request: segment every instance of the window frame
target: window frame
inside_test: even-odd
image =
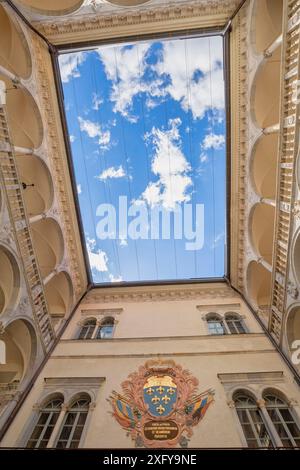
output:
[[[80,340],[81,341],[89,340],[93,338],[95,331],[95,330],[97,327],[97,322],[95,318],[85,319],[84,321],[80,326],[80,328],[76,339]],[[83,331],[86,327],[86,333],[83,335],[82,336]],[[90,324],[87,323],[91,322],[90,323]],[[92,323],[93,321],[93,325]]]
[[[29,432],[27,437],[25,447],[28,448],[34,449],[47,448],[49,442],[53,434],[56,425],[61,415],[64,404],[64,397],[59,395],[50,398],[44,401],[44,405],[42,405],[38,411],[36,418],[33,424],[30,429],[30,434]],[[36,446],[30,447],[29,446],[30,441],[34,441],[36,439],[32,439],[33,434],[39,425],[39,422],[43,414],[45,414],[48,413],[50,414],[43,425],[43,428],[37,440]],[[52,431],[49,436],[45,447],[40,447],[40,444],[47,430],[48,429],[54,413],[58,414],[52,427]],[[60,400],[61,402],[60,407],[55,409],[56,408],[48,408],[51,403]]]
[[[262,411],[259,407],[257,403],[255,398],[247,391],[241,389],[235,392],[233,398],[234,405],[235,409],[235,413],[241,430],[242,431],[243,439],[246,444],[248,448],[253,448],[249,446],[249,441],[256,441],[257,446],[255,448],[276,448],[276,443],[273,436],[267,421]],[[271,447],[262,445],[263,444],[255,426],[250,410],[257,412],[260,418],[261,424],[263,424],[266,433],[269,438],[269,442],[271,443]],[[252,405],[242,406],[237,406],[237,401],[240,397],[247,398],[248,402],[252,402]],[[245,424],[250,425],[254,438],[247,437],[244,426]],[[238,412],[240,410],[244,410],[248,419],[248,423],[242,422],[240,415]]]
[[[68,408],[64,415],[63,420],[55,438],[53,447],[57,449],[70,449],[79,448],[80,446],[88,418],[91,402],[91,397],[87,394],[83,394],[72,400],[71,404]],[[73,438],[78,426],[82,428],[79,439],[75,439],[78,444],[75,448],[70,446],[73,442]],[[65,439],[61,439],[62,434],[65,428],[69,428],[70,426],[71,430],[67,440]],[[70,414],[73,414],[76,413],[75,420],[71,425],[66,423]],[[86,408],[81,408],[74,406],[80,401],[84,401],[88,402]],[[81,414],[85,413],[85,417],[83,425],[77,425]],[[67,445],[63,447],[58,447],[59,442],[64,442],[67,441]]]
[[[270,420],[275,429],[277,436],[283,447],[288,447],[284,445],[284,441],[289,440],[292,446],[287,448],[299,448],[300,440],[300,428],[298,420],[294,415],[293,410],[289,405],[286,399],[282,397],[277,393],[273,391],[263,393],[263,398],[265,402],[265,407],[268,414]],[[286,421],[282,415],[280,408],[288,411],[291,418],[291,422],[287,422],[293,424],[297,427],[299,434],[299,444],[296,443],[294,437],[291,433]],[[276,425],[280,424],[286,434],[286,439],[282,439],[277,429]],[[275,410],[278,419],[280,423],[274,422],[274,419],[270,416],[270,410]],[[272,404],[268,397],[276,398],[274,404]],[[282,403],[275,403],[279,400]]]

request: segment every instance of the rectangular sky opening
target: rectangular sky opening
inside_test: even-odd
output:
[[[224,277],[226,270],[226,126],[223,38],[217,35],[208,37],[190,37],[155,40],[113,45],[102,45],[94,49],[60,53],[59,62],[67,122],[82,225],[93,283],[98,284],[114,282],[126,282],[203,279]]]

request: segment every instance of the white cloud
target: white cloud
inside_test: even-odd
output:
[[[107,78],[113,82],[110,99],[114,102],[114,112],[119,112],[125,117],[133,122],[137,122],[137,117],[131,115],[132,106],[134,97],[140,93],[147,93],[146,106],[151,109],[169,94],[172,98],[180,103],[184,111],[191,110],[194,119],[202,119],[207,111],[211,108],[218,116],[224,109],[224,96],[223,53],[222,40],[219,36],[210,38],[196,38],[183,41],[176,40],[163,42],[161,56],[156,64],[147,64],[146,59],[151,43],[119,48],[98,48],[98,54],[105,67]],[[146,80],[144,76],[146,70],[152,71],[152,78]],[[166,77],[168,77],[168,83],[165,87]]]
[[[187,193],[188,188],[192,185],[192,181],[188,174],[190,166],[183,153],[180,147],[181,143],[179,131],[179,127],[182,121],[178,118],[169,121],[169,130],[164,130],[153,128],[151,132],[145,136],[147,140],[152,142],[154,146],[155,152],[151,168],[153,173],[159,177],[158,182],[150,182],[145,190],[142,194],[141,198],[151,206],[159,205],[160,204],[166,209],[174,209],[176,204],[189,201],[191,196]]]
[[[102,181],[104,181],[108,179],[109,178],[121,178],[126,176],[126,174],[121,164],[118,168],[116,167],[111,167],[105,170],[98,176],[96,178]]]
[[[225,136],[221,134],[219,135],[211,133],[205,136],[202,146],[202,148],[205,150],[211,149],[218,150],[224,147],[225,143]]]
[[[98,142],[101,149],[103,150],[107,150],[110,148],[111,134],[109,130],[104,130],[100,125],[100,124],[93,122],[89,120],[85,120],[79,116],[78,119],[80,127],[81,132],[86,132],[89,137],[92,138],[98,138]]]
[[[76,78],[80,77],[79,67],[84,61],[87,55],[83,52],[75,52],[77,53],[63,54],[59,56],[59,63],[62,82],[67,83],[72,78]]]
[[[113,112],[118,112],[132,122],[137,122],[137,117],[132,115],[131,111],[134,97],[138,94],[145,92],[154,97],[162,96],[164,92],[160,86],[163,80],[154,80],[147,82],[142,78],[147,67],[146,58],[148,52],[151,46],[151,42],[147,44],[140,44],[129,47],[127,46],[121,48],[115,47],[98,48],[98,52],[99,56],[104,65],[107,78],[113,82],[110,98],[114,105]],[[149,101],[149,107],[153,103]]]
[[[220,110],[224,110],[224,81],[222,64],[223,56],[222,40],[219,36],[210,38],[197,38],[186,41],[167,41],[163,43],[163,52],[162,57],[156,66],[156,70],[159,75],[167,74],[170,79],[170,83],[167,87],[167,91],[173,99],[181,103],[182,108],[186,111],[191,110],[194,118],[203,118],[207,109],[214,108]],[[185,56],[186,60],[182,60]]]
[[[79,196],[82,192],[82,188],[81,184],[77,184],[77,192]]]
[[[92,97],[93,107],[94,110],[98,111],[101,105],[102,103],[103,105],[103,100],[97,93],[93,93]]]
[[[200,162],[202,163],[206,163],[208,161],[208,157],[207,154],[206,154],[202,152],[200,156]]]
[[[91,269],[93,270],[94,269],[99,272],[107,272],[108,270],[108,259],[107,254],[103,251],[99,249],[96,249],[96,240],[94,239],[87,238],[86,241],[87,250]]]
[[[71,143],[73,143],[76,139],[77,138],[73,135],[70,135],[69,138]]]

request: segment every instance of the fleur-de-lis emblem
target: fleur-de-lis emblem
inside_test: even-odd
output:
[[[149,388],[146,393],[149,395],[152,395],[154,393],[154,389],[153,388]]]
[[[159,414],[161,415],[165,412],[165,408],[161,405],[159,405],[156,409]]]
[[[160,400],[161,399],[157,396],[155,396],[151,399],[152,403],[157,404]]]
[[[161,394],[164,393],[164,387],[160,386],[157,388],[157,392]]]
[[[162,398],[162,401],[166,404],[172,399],[166,395]]]
[[[168,394],[173,395],[175,393],[176,393],[174,389],[173,388],[169,388],[167,391]]]

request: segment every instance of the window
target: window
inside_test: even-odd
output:
[[[295,421],[289,408],[288,404],[283,400],[274,394],[269,393],[263,396],[266,403],[266,408],[270,418],[273,424],[284,447],[300,447],[300,431],[299,427]]]
[[[273,448],[272,440],[266,425],[261,411],[258,407],[253,398],[246,393],[242,392],[237,394],[236,393],[234,400],[237,414],[241,425],[249,448]]]
[[[232,313],[228,313],[230,314],[226,314],[225,318],[228,329],[231,334],[245,334],[246,330],[243,322],[239,315]]]
[[[97,339],[107,339],[112,338],[113,334],[114,326],[114,318],[110,317],[105,317],[107,318],[104,318],[99,327],[97,333]]]
[[[86,321],[85,322],[81,328],[79,334],[78,339],[82,340],[91,339],[93,335],[96,325],[96,321],[95,319],[91,319]]]
[[[207,321],[209,333],[211,335],[224,335],[227,333],[226,332],[223,321],[222,320],[218,315],[210,315],[207,317]]]
[[[78,448],[89,410],[90,401],[90,397],[86,396],[87,397],[82,397],[75,401],[65,417],[55,448]]]
[[[37,423],[35,426],[27,445],[28,448],[45,448],[47,445],[52,433],[61,411],[61,409],[63,402],[63,397],[59,397],[51,400],[41,409]]]

